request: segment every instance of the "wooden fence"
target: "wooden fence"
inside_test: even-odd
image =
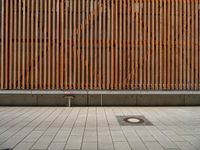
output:
[[[97,89],[114,90],[200,90],[200,0],[0,0],[1,8],[0,37],[1,35],[0,64],[0,89],[89,89],[93,90]]]

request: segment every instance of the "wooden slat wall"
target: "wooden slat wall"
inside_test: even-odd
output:
[[[0,50],[0,89],[62,89],[121,90],[200,90],[200,0],[94,0],[0,0],[1,13],[0,32],[1,41]]]

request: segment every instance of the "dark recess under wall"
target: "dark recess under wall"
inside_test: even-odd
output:
[[[102,99],[101,100],[101,95],[74,95],[74,99],[72,102],[72,106],[125,106],[200,106],[200,95],[102,95]],[[0,105],[3,106],[66,106],[69,104],[68,103],[67,99],[63,98],[63,95],[0,95]]]

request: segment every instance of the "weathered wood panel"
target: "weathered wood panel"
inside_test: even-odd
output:
[[[103,0],[46,0],[42,1],[38,0],[0,0],[1,13],[0,32],[1,41],[0,50],[0,89],[58,89],[125,90],[200,90],[200,0]]]

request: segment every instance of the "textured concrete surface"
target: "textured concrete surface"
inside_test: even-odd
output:
[[[74,98],[72,102],[72,106],[102,106],[100,105],[107,106],[196,106],[200,106],[200,95],[110,95],[106,94],[108,95],[96,95],[74,95]],[[63,95],[0,95],[0,105],[13,106],[66,106],[69,104],[68,103],[67,99],[63,98]]]
[[[66,107],[0,107],[0,149],[29,150],[76,150],[145,150],[200,150],[200,107],[74,107],[70,108]],[[130,116],[133,115],[143,116],[151,122],[154,126],[120,126],[116,116]]]

